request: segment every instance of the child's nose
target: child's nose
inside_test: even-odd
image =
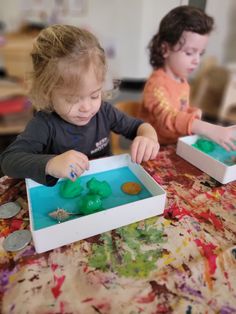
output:
[[[89,99],[85,99],[81,100],[81,105],[80,103],[79,111],[84,112],[86,112],[90,110],[91,106]]]
[[[194,57],[193,63],[196,65],[198,65],[200,62],[200,55],[199,57],[198,55]]]

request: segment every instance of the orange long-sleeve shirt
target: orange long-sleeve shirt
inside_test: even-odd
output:
[[[191,134],[191,129],[192,123],[195,118],[199,118],[196,114],[197,108],[191,107],[189,105],[190,88],[188,82],[185,80],[181,82],[175,81],[166,74],[163,69],[158,69],[153,72],[145,84],[143,95],[143,100],[140,113],[141,118],[153,125],[156,130],[160,144],[167,144],[174,143],[177,141],[178,137]]]

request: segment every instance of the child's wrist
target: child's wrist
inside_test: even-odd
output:
[[[201,135],[199,134],[203,133],[202,130],[204,126],[204,122],[199,119],[195,118],[192,123],[192,125],[191,130],[193,134],[197,134]]]
[[[47,175],[51,175],[50,172],[50,165],[53,158],[51,158],[51,160],[50,158],[46,164],[45,169],[45,174]]]

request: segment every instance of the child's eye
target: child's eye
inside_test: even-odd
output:
[[[78,102],[79,102],[79,98],[66,98],[65,101],[70,104],[74,104]]]
[[[188,56],[192,56],[194,54],[191,52],[186,52],[184,53]]]
[[[92,95],[91,98],[93,100],[95,100],[99,98],[100,94],[95,94],[97,95]]]

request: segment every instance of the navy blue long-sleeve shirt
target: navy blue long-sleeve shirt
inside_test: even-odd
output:
[[[126,115],[107,102],[103,102],[99,111],[90,121],[86,126],[76,126],[64,120],[54,112],[48,113],[40,111],[36,113],[34,117],[28,124],[24,132],[17,136],[14,142],[1,154],[0,159],[2,171],[9,176],[17,178],[30,178],[42,184],[49,185],[54,185],[58,179],[45,174],[45,168],[48,161],[53,157],[72,149],[80,152],[84,154],[90,159],[94,159],[111,155],[109,139],[111,130],[131,140],[135,138],[138,128],[144,121]]]

